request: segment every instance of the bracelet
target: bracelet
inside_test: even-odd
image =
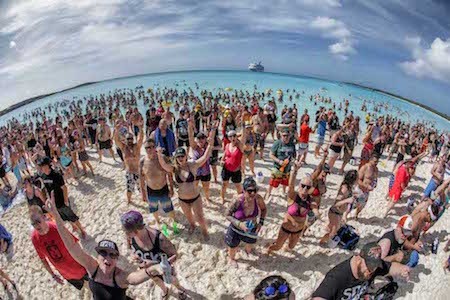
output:
[[[260,218],[259,221],[259,225],[263,226],[264,225],[264,221],[265,219],[264,218]]]

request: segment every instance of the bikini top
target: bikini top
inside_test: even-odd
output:
[[[178,183],[193,182],[195,181],[195,177],[188,167],[189,171],[189,174],[187,178],[185,179],[187,180],[182,180],[179,175],[179,172],[176,172],[175,177],[176,182]]]
[[[235,212],[233,217],[239,220],[256,218],[254,217],[258,216],[259,210],[256,199],[254,199],[254,209],[251,215],[245,215],[244,209],[243,205],[245,200],[245,196],[243,194],[242,197],[240,204],[238,208]]]
[[[113,287],[94,281],[99,268],[98,265],[92,277],[89,281],[89,286],[93,295],[94,300],[127,300],[126,292],[126,288],[120,288],[117,284],[115,277],[116,268],[113,272],[113,282],[114,286]]]
[[[303,218],[306,217],[311,208],[310,209],[309,195],[306,201],[300,198],[300,197],[297,193],[294,203],[288,207],[288,211],[289,215],[294,216],[298,216]],[[301,213],[301,207],[305,208],[303,213]]]

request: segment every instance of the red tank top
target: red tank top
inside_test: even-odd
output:
[[[234,172],[239,169],[241,165],[241,161],[243,154],[238,146],[232,153],[229,149],[232,146],[227,146],[226,148],[225,155],[226,159],[225,160],[224,167],[229,171]]]

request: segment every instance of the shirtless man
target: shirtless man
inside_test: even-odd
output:
[[[369,196],[370,191],[376,188],[378,175],[378,170],[377,166],[379,159],[379,155],[376,153],[372,153],[371,157],[368,163],[361,167],[361,168],[358,172],[358,185],[355,191],[357,199],[356,200],[356,205],[357,209],[355,218],[356,217],[357,219],[359,214],[367,203]]]
[[[110,153],[114,160],[115,161],[116,161],[112,147],[111,134],[111,130],[109,126],[106,122],[106,118],[102,116],[102,117],[99,118],[99,126],[97,132],[97,140],[99,145],[98,150],[99,148],[98,154],[99,152],[99,162],[102,162],[103,150],[104,149],[108,149]]]
[[[264,114],[264,110],[261,108],[258,109],[258,114],[254,115],[251,120],[251,123],[253,127],[253,131],[255,134],[256,141],[254,143],[254,148],[256,152],[259,145],[260,148],[260,152],[259,153],[260,159],[263,159],[265,140],[269,128],[269,124],[267,118],[268,117]]]
[[[425,198],[430,198],[432,192],[436,190],[438,186],[442,184],[445,172],[445,168],[446,158],[447,157],[443,156],[440,159],[435,162],[433,166],[431,171],[432,177],[429,182],[426,188],[422,197],[421,198],[421,202],[425,200]]]
[[[172,124],[175,118],[174,114],[170,111],[170,106],[167,106],[167,107],[166,111],[162,114],[162,118],[166,120],[167,121],[167,125],[173,132],[173,126]]]
[[[149,207],[150,213],[152,213],[159,227],[160,227],[159,213],[158,212],[160,204],[165,213],[169,213],[171,220],[172,218],[173,229],[174,233],[178,233],[173,206],[171,199],[173,195],[173,181],[168,179],[171,175],[164,170],[160,165],[156,151],[156,144],[154,140],[148,139],[144,146],[147,155],[140,160],[139,169],[140,185],[142,193],[142,200],[149,203]],[[167,232],[166,225],[163,223],[163,233]]]
[[[121,150],[123,154],[125,167],[126,171],[127,193],[127,199],[130,204],[131,200],[132,193],[135,188],[136,183],[139,178],[139,170],[140,150],[142,146],[144,135],[143,128],[143,122],[141,121],[138,125],[139,134],[138,138],[137,143],[134,143],[134,137],[130,132],[126,137],[127,142],[125,143],[122,142],[119,137],[119,131],[120,125],[118,124],[116,128],[114,136],[114,140],[116,144]]]

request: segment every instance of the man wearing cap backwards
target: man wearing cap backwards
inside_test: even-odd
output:
[[[36,205],[30,207],[29,215],[33,228],[34,228],[31,234],[31,239],[36,251],[39,256],[44,267],[47,271],[58,284],[63,284],[64,282],[59,275],[55,274],[50,266],[49,261],[63,278],[67,280],[72,285],[80,291],[84,285],[84,281],[88,281],[88,275],[86,269],[82,266],[70,255],[59,234],[55,223],[46,221],[41,208]],[[70,234],[75,243],[79,242],[77,238]]]
[[[326,274],[324,279],[320,285],[312,295],[312,300],[354,300],[363,298],[368,292],[370,286],[377,276],[382,276],[389,275],[393,277],[400,277],[408,280],[409,276],[410,268],[395,262],[390,262],[384,261],[380,258],[381,252],[381,248],[376,243],[372,242],[365,245],[359,255],[354,256],[337,265]]]
[[[369,193],[375,188],[376,188],[378,175],[378,170],[377,166],[379,159],[379,155],[376,153],[372,153],[371,157],[368,163],[367,163],[361,167],[358,172],[358,185],[355,191],[357,199],[356,200],[356,217],[357,219],[359,214],[367,203],[369,197]]]
[[[110,153],[114,160],[115,161],[116,161],[114,153],[112,149],[111,132],[111,130],[109,126],[106,121],[106,118],[102,115],[99,119],[99,124],[97,133],[98,149],[99,158],[99,162],[102,162],[103,150],[103,149],[107,149]]]
[[[135,188],[136,183],[139,178],[139,169],[140,151],[142,146],[144,135],[143,128],[143,123],[142,120],[139,124],[139,134],[138,138],[137,143],[134,143],[134,138],[132,134],[128,133],[126,137],[127,142],[125,144],[120,140],[119,135],[120,124],[117,122],[114,138],[116,144],[121,150],[123,154],[126,173],[127,192],[126,195],[129,204],[131,200],[132,193]]]
[[[159,162],[156,150],[156,144],[154,140],[148,139],[144,145],[146,154],[141,160],[139,164],[139,173],[142,196],[142,200],[149,203],[149,207],[150,213],[152,213],[159,227],[160,226],[159,213],[158,214],[160,204],[165,213],[169,213],[172,220],[174,233],[178,233],[177,227],[175,221],[175,217],[173,205],[171,199],[173,195],[173,181],[169,179],[172,176],[162,168]]]
[[[51,161],[49,157],[44,157],[38,164],[42,173],[40,177],[41,177],[47,191],[47,195],[50,195],[50,193],[54,192],[56,201],[56,207],[60,215],[63,220],[71,222],[72,226],[74,230],[78,229],[81,233],[81,237],[84,239],[86,237],[86,233],[79,220],[79,217],[74,213],[69,204],[68,190],[64,180],[63,176],[54,170],[50,166]]]
[[[291,139],[291,132],[289,128],[286,127],[281,130],[281,139],[277,140],[273,145],[269,156],[274,162],[271,178],[269,183],[269,187],[268,191],[265,196],[267,200],[271,193],[273,188],[277,188],[281,184],[283,187],[283,192],[284,194],[289,181],[289,175],[292,163],[296,156],[295,143]]]
[[[381,250],[381,258],[386,261],[391,262],[398,262],[406,265],[410,267],[414,267],[417,265],[419,258],[418,252],[422,250],[416,251],[417,250],[408,251],[405,246],[405,241],[413,235],[413,217],[406,215],[401,217],[395,229],[385,233],[378,241],[378,245],[380,246]],[[420,250],[421,244],[420,242],[416,245]],[[407,242],[406,244],[411,244]]]
[[[59,214],[56,207],[54,193],[52,192],[50,198],[47,202],[46,209],[51,213],[54,218],[58,232],[65,246],[69,253],[79,264],[85,268],[89,276],[89,287],[93,295],[93,300],[129,300],[130,298],[126,296],[126,291],[129,285],[138,285],[162,273],[160,265],[158,264],[143,268],[133,272],[123,270],[117,266],[120,254],[116,243],[109,240],[101,240],[95,249],[97,253],[96,257],[90,255],[74,240],[71,234],[64,225],[64,223]]]

